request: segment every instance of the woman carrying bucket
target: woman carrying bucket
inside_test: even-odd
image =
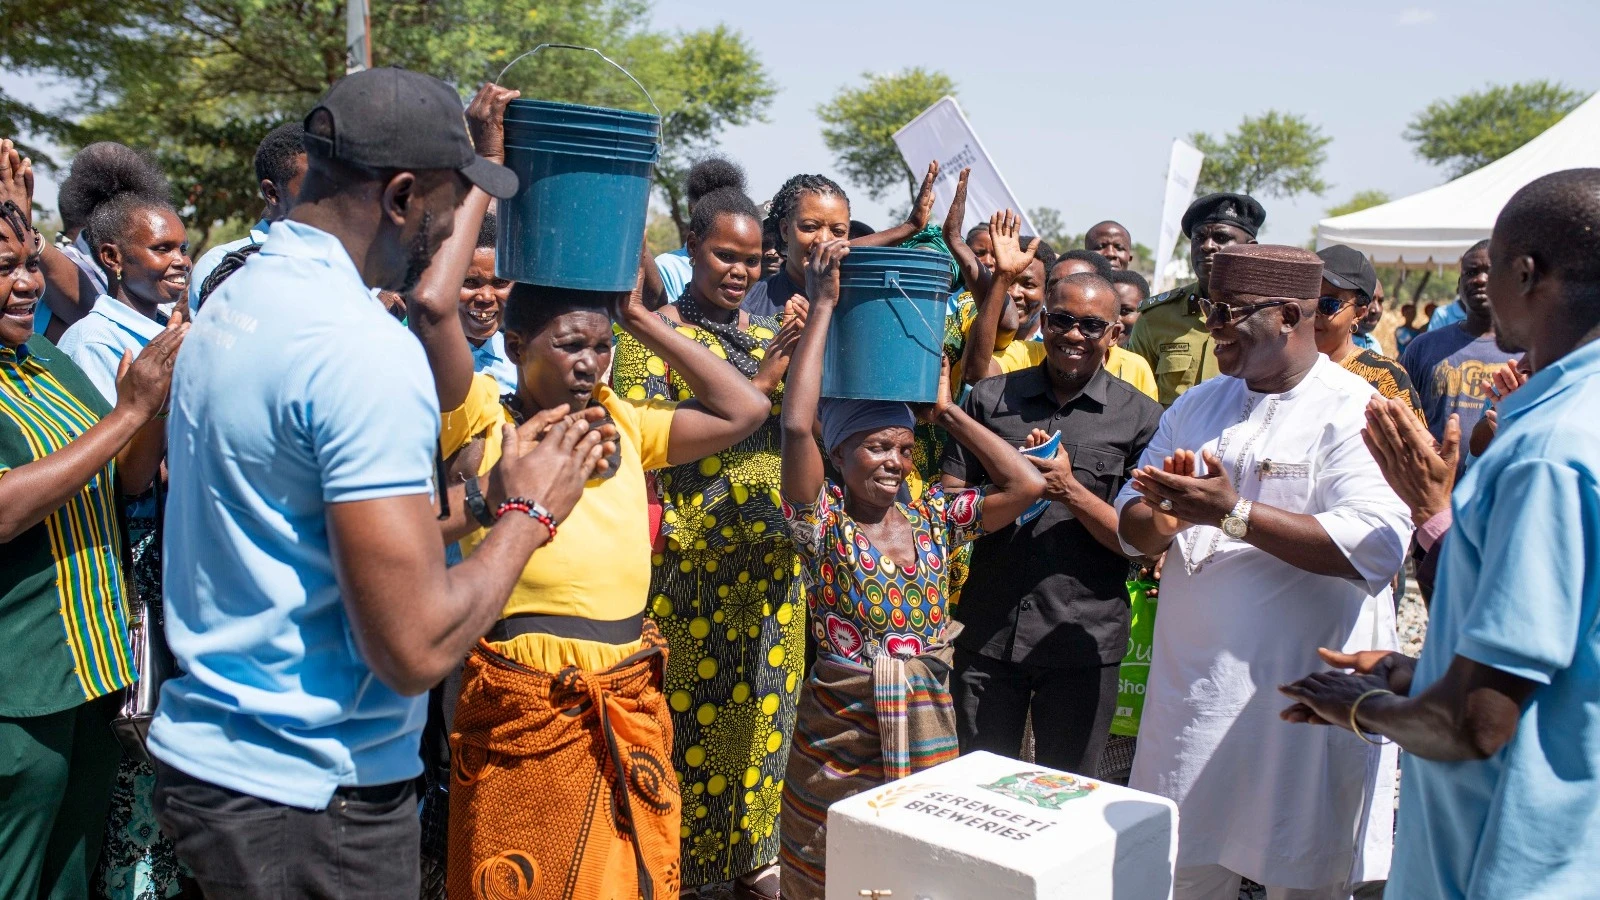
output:
[[[782,380],[804,324],[803,310],[793,310],[786,323],[740,311],[748,288],[757,281],[762,259],[761,216],[740,188],[726,188],[704,195],[693,208],[688,243],[693,275],[683,294],[659,313],[679,331],[731,363],[770,401],[772,413],[753,435],[720,452],[662,470],[657,479],[663,510],[660,540],[652,560],[649,614],[665,636],[668,652],[665,687],[674,727],[673,759],[686,803],[687,833],[680,852],[683,888],[736,879],[735,898],[777,897],[777,818],[804,657],[804,602],[794,550],[779,507],[780,445],[777,412],[782,405]],[[684,401],[696,396],[694,388],[670,363],[625,332],[618,339],[612,380],[617,393],[632,401]]]
[[[948,365],[943,365],[934,402],[925,415],[978,456],[994,478],[994,488],[946,495],[935,480],[907,503],[900,494],[912,465],[914,413],[906,403],[861,399],[821,401],[825,347],[840,292],[841,263],[850,248],[840,239],[815,244],[807,264],[811,317],[792,364],[783,413],[782,507],[801,562],[819,658],[802,688],[784,788],[781,827],[782,896],[788,900],[814,900],[823,896],[827,809],[833,802],[956,757],[955,719],[949,692],[951,641],[960,627],[947,618],[948,558],[957,546],[1010,523],[1042,494],[1042,478],[1013,447],[972,420],[950,400]],[[812,431],[820,410],[824,446],[842,481],[828,480]],[[930,353],[943,360],[936,343]]]
[[[467,658],[451,736],[448,893],[454,898],[509,896],[669,900],[678,890],[681,801],[671,762],[671,725],[663,692],[664,640],[645,616],[650,575],[645,471],[705,458],[749,436],[769,414],[769,402],[735,369],[643,307],[637,286],[632,294],[517,283],[510,293],[503,320],[507,354],[518,367],[517,391],[504,399],[490,375],[473,375],[457,310],[460,285],[488,199],[475,188],[458,211],[454,231],[411,297],[418,329],[440,384],[469,383],[464,403],[441,418],[441,451],[450,456],[473,444],[477,478],[450,488],[443,540],[459,540],[467,556],[483,547],[484,523],[504,515],[530,515],[550,530],[550,541],[530,558],[510,593],[503,618]],[[486,475],[502,451],[502,425],[515,423],[528,441],[564,417],[614,429],[613,450],[605,476],[590,481],[569,516],[556,522],[535,498],[500,498]],[[701,399],[680,404],[622,399],[600,380],[612,355],[612,324],[618,320],[634,337],[674,369]],[[468,108],[478,154],[493,160],[503,155],[501,112],[516,94],[491,85]],[[639,259],[636,242],[623,259],[599,259],[597,269],[624,270]],[[553,211],[538,226],[559,235],[565,225]]]

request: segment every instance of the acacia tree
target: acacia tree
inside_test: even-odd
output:
[[[865,84],[841,89],[829,102],[818,107],[816,111],[823,124],[822,135],[825,146],[834,154],[836,166],[849,181],[863,188],[874,200],[881,200],[898,185],[906,187],[908,203],[914,203],[924,172],[907,168],[893,140],[894,133],[944,96],[955,94],[955,81],[941,72],[916,67],[889,74],[864,73]]]
[[[282,122],[298,120],[345,70],[345,3],[341,0],[8,0],[0,9],[0,29],[21,39],[0,43],[0,66],[45,75],[79,86],[73,98],[59,109],[37,110],[0,95],[15,124],[72,148],[100,139],[118,140],[151,151],[172,180],[198,252],[216,224],[253,217],[260,207],[251,161],[261,135]],[[771,81],[741,34],[722,28],[671,35],[649,30],[647,0],[547,0],[532,8],[497,0],[397,0],[374,5],[370,27],[374,61],[430,73],[468,93],[527,50],[547,41],[595,47],[629,69],[649,87],[664,115],[666,141],[658,184],[681,183],[680,159],[710,142],[722,128],[760,118],[772,93]],[[524,60],[504,80],[528,96],[642,110],[650,108],[633,84],[592,55],[550,50]]]
[[[1328,186],[1320,177],[1321,166],[1327,161],[1325,149],[1331,141],[1318,127],[1299,115],[1271,110],[1260,116],[1244,118],[1235,131],[1219,139],[1202,132],[1191,134],[1190,143],[1206,155],[1196,191],[1201,194],[1219,191],[1235,191],[1261,197],[1289,198],[1302,193],[1323,194]]]
[[[1416,155],[1429,162],[1446,168],[1452,178],[1461,176],[1515,150],[1557,122],[1587,97],[1585,93],[1543,80],[1493,87],[1434,102],[1412,118],[1402,137],[1413,144]]]

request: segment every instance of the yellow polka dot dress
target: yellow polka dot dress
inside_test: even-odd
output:
[[[779,805],[804,663],[806,602],[793,545],[781,512],[779,416],[783,387],[773,394],[771,417],[754,435],[727,451],[658,473],[664,543],[655,551],[649,613],[667,639],[669,649],[665,688],[673,720],[674,757],[683,796],[681,867],[684,888],[725,881],[770,863],[777,857]],[[693,396],[686,383],[632,337],[621,332],[613,362],[613,387],[626,397],[685,400]],[[753,316],[747,332],[760,340],[757,358],[779,328],[775,320]],[[723,357],[727,352],[715,335],[694,326],[678,325],[679,330]]]

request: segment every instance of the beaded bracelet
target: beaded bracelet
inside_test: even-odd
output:
[[[548,510],[536,501],[522,497],[512,497],[501,504],[497,509],[496,518],[502,517],[509,511],[515,510],[524,513],[545,527],[548,533],[547,541],[553,541],[557,532],[556,522]]]

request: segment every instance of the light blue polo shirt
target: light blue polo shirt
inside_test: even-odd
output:
[[[337,582],[326,520],[329,504],[429,493],[440,422],[434,383],[421,346],[371,295],[339,240],[315,228],[288,220],[273,223],[261,250],[215,292],[189,332],[175,368],[168,431],[170,476],[163,575],[168,639],[184,675],[165,683],[149,738],[150,751],[161,761],[201,780],[283,804],[320,810],[339,786],[391,784],[420,774],[419,742],[427,697],[402,697],[377,679],[361,657]]]
[[[189,303],[191,310],[197,310],[201,307],[200,292],[205,280],[217,267],[228,253],[250,245],[258,245],[264,243],[269,232],[270,224],[267,220],[261,219],[253,226],[245,237],[221,244],[211,248],[193,264],[188,289]]]
[[[693,269],[686,246],[655,256],[655,262],[664,286],[665,303],[676,303],[692,279]]]
[[[1425,645],[1411,685],[1415,696],[1442,678],[1456,655],[1536,683],[1511,742],[1486,761],[1437,762],[1405,755],[1398,829],[1387,898],[1583,898],[1600,892],[1600,630],[1600,341],[1595,341],[1545,368],[1500,404],[1498,435],[1457,486],[1452,499],[1453,527],[1445,537]]]
[[[1427,330],[1434,331],[1465,320],[1467,315],[1463,301],[1459,298],[1442,307],[1438,307],[1429,319]]]
[[[150,319],[119,301],[101,293],[89,314],[68,328],[58,344],[88,376],[109,404],[114,406],[117,400],[116,379],[123,353],[130,350],[136,355],[162,331],[166,324],[165,319]]]
[[[518,371],[516,365],[509,360],[505,351],[503,331],[498,331],[480,346],[471,346],[475,372],[490,374],[499,385],[503,393],[515,392],[517,388]]]

